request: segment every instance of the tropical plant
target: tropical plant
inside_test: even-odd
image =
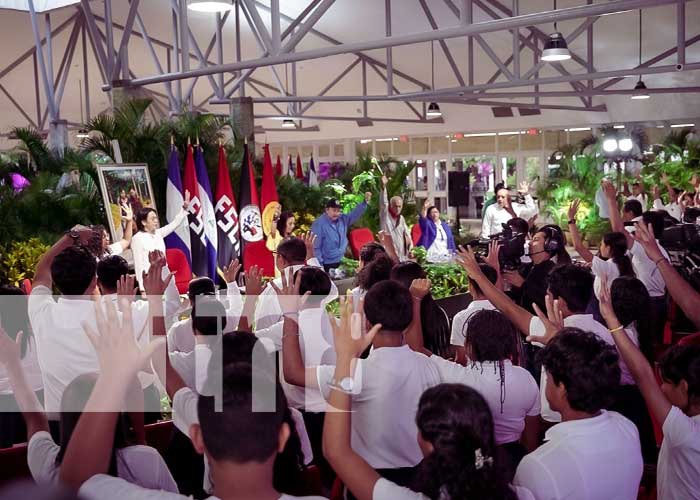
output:
[[[49,245],[43,243],[37,238],[32,238],[25,241],[15,241],[6,246],[0,247],[0,283],[19,286],[24,279],[33,279],[36,267],[42,255],[49,249]]]
[[[427,278],[431,280],[431,293],[435,299],[437,299],[468,292],[468,281],[466,273],[460,265],[452,263],[433,264],[427,262],[427,250],[423,247],[416,247],[413,251],[414,256],[418,262],[426,272]]]

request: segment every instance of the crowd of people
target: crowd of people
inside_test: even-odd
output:
[[[182,222],[183,216],[161,229],[156,213],[145,207],[135,214],[136,235],[130,238],[137,275],[119,254],[129,241],[109,245],[109,237],[94,242],[95,229],[76,226],[49,249],[38,262],[29,296],[12,286],[2,286],[0,346],[0,433],[3,447],[27,441],[27,462],[34,482],[9,486],[0,498],[169,499],[186,498],[287,500],[292,498],[421,499],[636,499],[645,470],[654,470],[659,499],[700,499],[700,346],[662,346],[669,297],[700,328],[700,294],[676,271],[659,241],[665,213],[641,210],[640,190],[623,200],[609,181],[601,185],[612,228],[594,254],[584,245],[577,227],[578,199],[570,205],[568,225],[580,263],[572,262],[561,227],[536,224],[536,210],[524,184],[515,200],[506,188],[497,190],[495,203],[485,208],[483,235],[490,236],[504,225],[527,240],[522,266],[504,265],[503,249],[494,238],[483,256],[468,246],[458,246],[436,208],[426,203],[419,219],[423,246],[438,260],[449,251],[468,275],[471,303],[451,319],[435,301],[424,269],[412,259],[410,233],[401,212],[403,199],[387,197],[385,177],[380,202],[380,239],[361,248],[356,287],[342,297],[329,273],[338,265],[347,244],[347,229],[364,213],[371,194],[349,215],[332,199],[307,235],[294,236],[294,215],[280,211],[270,243],[279,275],[267,282],[255,265],[246,272],[244,290],[238,286],[239,261],[224,267],[220,284],[202,276],[191,280],[186,299],[180,298],[163,252],[162,236]],[[158,419],[161,392],[166,394],[172,409],[173,433],[166,457],[145,444],[144,424]],[[657,448],[653,420],[661,426],[664,441]],[[692,205],[685,194],[677,193],[684,212]],[[310,487],[308,471],[316,470],[321,481]],[[338,299],[338,318],[329,311]]]

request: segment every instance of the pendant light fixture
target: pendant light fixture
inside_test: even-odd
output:
[[[293,120],[291,119],[284,119],[282,124],[282,128],[294,128],[295,126],[295,124]]]
[[[647,88],[642,79],[641,73],[639,79],[634,88],[635,93],[631,95],[631,100],[640,100],[649,99],[651,95],[647,92]],[[638,57],[639,65],[641,68],[642,62],[642,11],[643,10],[639,9],[639,38]]]
[[[230,1],[218,0],[189,0],[188,5],[188,9],[199,12],[212,13],[221,13],[232,10],[233,6]]]
[[[432,118],[441,117],[442,113],[439,106],[437,102],[430,102],[430,103],[427,109],[426,116]],[[431,41],[431,90],[435,90],[434,75],[434,41]]]
[[[557,23],[555,20],[554,25],[554,33],[550,34],[544,45],[544,47],[541,58],[543,61],[552,62],[562,61],[571,59],[571,54],[568,48],[568,45],[563,35],[557,29]],[[554,0],[554,11],[557,11],[557,1]]]

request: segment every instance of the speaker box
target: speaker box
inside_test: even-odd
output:
[[[463,206],[469,206],[469,172],[448,172],[448,206],[454,207]]]

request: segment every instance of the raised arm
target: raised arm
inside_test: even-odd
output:
[[[421,307],[422,301],[430,291],[431,283],[429,279],[416,279],[411,282],[410,290],[412,298],[412,320],[406,332],[406,340],[410,348],[414,351],[431,356],[433,353],[424,347],[424,339],[422,330],[421,315]]]
[[[119,242],[123,251],[129,248],[133,234],[134,222],[133,217],[133,213],[130,208],[128,208],[124,217],[128,220],[124,231],[123,238]]]
[[[65,249],[76,243],[83,245],[87,245],[92,235],[92,230],[84,226],[78,225],[71,229],[70,233],[63,236],[42,256],[37,265],[33,281],[33,286],[40,286],[52,287],[51,266],[55,257]]]
[[[326,412],[323,433],[323,453],[340,478],[358,500],[372,500],[375,485],[380,478],[379,474],[359,455],[351,447],[351,434],[352,402],[350,394],[342,391],[338,385],[333,385],[328,400],[330,410]],[[381,326],[377,324],[366,335],[361,332],[361,320],[352,322],[353,310],[352,302],[341,303],[341,317],[340,326],[332,321],[337,359],[334,380],[339,381],[353,377],[354,367],[358,357],[371,343],[372,339]],[[362,318],[358,312],[354,314]]]
[[[389,212],[389,201],[388,197],[387,188],[388,181],[387,177],[383,175],[381,179],[382,184],[382,188],[380,194],[378,202],[379,210],[379,215],[380,229],[384,231],[389,231],[390,229],[388,222]]]
[[[661,273],[667,288],[672,298],[695,325],[700,329],[700,294],[692,288],[688,282],[679,274],[661,252],[654,236],[652,229],[643,222],[638,222],[634,238],[642,247],[647,255],[655,264]]]
[[[323,256],[322,249],[324,241],[324,232],[321,227],[321,218],[319,218],[314,221],[311,228],[311,233],[316,236],[313,242],[313,251],[314,255],[320,264],[323,265]]]
[[[246,294],[241,315],[239,322],[239,329],[243,331],[253,332],[253,326],[257,301],[263,290],[263,283],[262,270],[257,266],[251,266],[246,273]]]
[[[49,430],[48,420],[41,405],[26,379],[21,363],[20,355],[23,332],[18,332],[16,339],[12,340],[0,326],[0,364],[4,365],[15,399],[26,424],[28,442],[35,433]]]
[[[364,196],[364,200],[355,207],[347,216],[347,225],[350,226],[356,222],[363,215],[367,208],[372,195],[372,192],[366,192]]]
[[[164,238],[170,234],[178,228],[187,218],[188,210],[190,202],[190,193],[186,189],[185,196],[182,208],[171,222],[165,226],[162,227],[157,230],[158,235]]]
[[[581,236],[576,224],[576,217],[580,203],[580,199],[574,199],[568,210],[568,225],[570,233],[571,233],[575,249],[586,262],[592,262],[594,256],[586,246],[584,246]]]
[[[500,311],[510,319],[513,323],[524,335],[528,335],[531,321],[534,316],[524,309],[516,304],[504,293],[488,280],[488,279],[481,271],[475,256],[471,248],[459,246],[458,260],[467,273],[479,286],[479,287],[488,300]]]
[[[666,187],[669,198],[669,203],[678,203],[678,196],[675,191],[671,185],[667,174],[663,173],[661,177],[661,181],[664,185]]]
[[[605,179],[601,184],[602,189],[608,205],[608,209],[612,231],[621,233],[625,235],[627,242],[627,247],[631,249],[634,243],[634,240],[630,232],[626,231],[620,214],[620,210],[617,203],[616,191],[612,183]]]
[[[657,382],[652,368],[642,353],[629,338],[614,312],[611,302],[607,280],[603,279],[600,295],[600,311],[611,332],[618,351],[624,361],[646,401],[649,408],[657,421],[663,424],[671,408],[671,404],[663,393]]]

